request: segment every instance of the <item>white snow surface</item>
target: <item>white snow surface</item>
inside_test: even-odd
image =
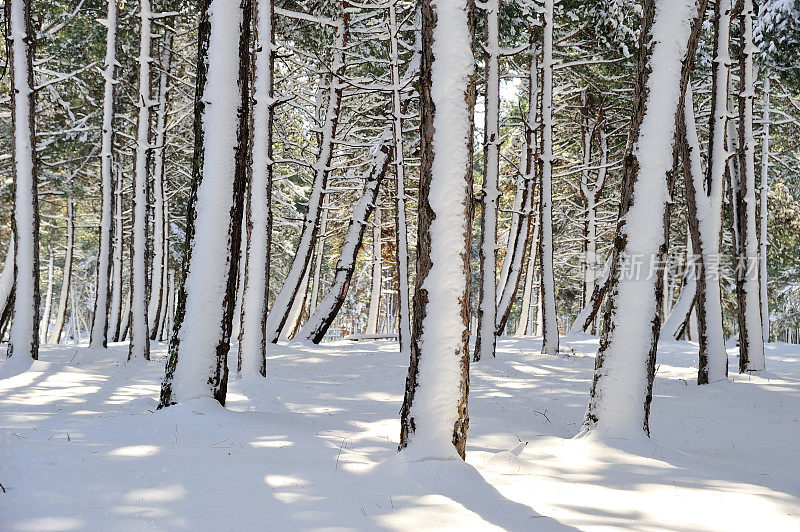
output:
[[[437,15],[437,24],[434,31],[431,97],[436,110],[434,121],[432,175],[428,200],[436,218],[430,224],[431,247],[430,258],[432,265],[423,285],[429,296],[419,344],[421,353],[418,371],[418,386],[411,411],[416,427],[408,442],[409,452],[416,446],[431,457],[457,457],[452,441],[453,428],[458,418],[457,408],[460,391],[464,325],[461,314],[461,301],[466,283],[461,254],[465,252],[464,232],[468,231],[464,214],[467,198],[466,173],[471,155],[468,141],[470,130],[469,108],[462,96],[475,66],[467,23],[467,10],[465,1],[437,0],[433,6]]]
[[[36,530],[401,530],[444,529],[473,530],[587,530],[612,529],[707,531],[796,530],[800,525],[800,462],[796,443],[800,438],[800,345],[767,344],[769,373],[749,376],[732,373],[730,379],[701,387],[695,386],[697,344],[685,342],[661,343],[649,441],[572,438],[579,431],[594,367],[595,338],[581,335],[561,338],[570,355],[542,355],[539,338],[499,338],[497,357],[472,365],[467,460],[409,462],[398,452],[399,414],[408,361],[392,342],[346,342],[298,347],[275,346],[270,351],[270,377],[262,382],[231,381],[227,410],[206,398],[155,411],[167,346],[153,343],[152,362],[125,365],[126,344],[110,344],[109,350],[44,346],[30,371],[0,381],[0,478],[0,529],[10,532]],[[735,368],[737,349],[728,350]]]

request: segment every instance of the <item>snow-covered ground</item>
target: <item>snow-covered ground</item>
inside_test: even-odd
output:
[[[406,463],[396,452],[399,435],[399,412],[408,362],[390,342],[335,343],[317,347],[276,347],[269,353],[267,382],[231,382],[228,410],[207,399],[155,411],[166,347],[154,345],[153,362],[125,365],[127,347],[119,344],[102,353],[83,348],[42,348],[41,360],[23,374],[0,381],[0,503],[0,530],[148,530],[430,529],[435,528],[529,530],[627,528],[639,530],[800,530],[800,346],[769,344],[766,373],[755,377],[732,373],[729,381],[696,387],[696,344],[662,343],[651,418],[651,441],[576,439],[587,401],[597,340],[587,336],[562,339],[562,347],[575,353],[552,356],[539,354],[539,339],[500,339],[497,358],[473,364],[470,389],[470,421],[467,460]]]

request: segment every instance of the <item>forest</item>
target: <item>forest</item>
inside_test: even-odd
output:
[[[4,32],[0,56],[0,530],[415,530],[795,530],[800,528],[800,68],[800,0],[88,0],[0,0]]]

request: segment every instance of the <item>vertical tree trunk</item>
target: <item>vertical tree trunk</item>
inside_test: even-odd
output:
[[[162,309],[163,292],[166,288],[164,284],[164,271],[166,218],[165,191],[165,160],[167,119],[169,108],[169,94],[171,87],[169,82],[172,54],[172,32],[166,29],[162,38],[162,47],[159,61],[160,66],[158,97],[158,106],[156,111],[155,144],[152,154],[153,158],[153,180],[152,184],[153,202],[153,232],[152,243],[153,247],[152,264],[149,286],[148,313],[148,328],[151,340],[157,340]]]
[[[328,215],[330,194],[325,194],[322,205],[322,212],[320,218],[320,226],[319,233],[317,237],[317,243],[314,264],[314,270],[312,282],[312,289],[310,299],[309,313],[313,314],[318,303],[322,279],[321,269],[324,256],[325,248],[327,225],[327,219]]]
[[[247,240],[244,287],[242,307],[238,370],[242,376],[266,375],[266,324],[269,289],[271,229],[271,199],[273,174],[272,153],[272,129],[274,100],[273,93],[273,26],[274,7],[271,0],[253,0],[253,20],[256,41],[253,63],[252,156],[251,178],[247,198]]]
[[[150,69],[152,36],[151,25],[152,12],[150,0],[140,0],[140,36],[138,66],[138,94],[137,105],[138,109],[133,190],[131,265],[131,279],[130,283],[131,297],[130,328],[131,332],[128,360],[141,359],[149,360],[150,342],[148,330],[147,277],[148,246],[147,207],[148,198],[149,170],[151,108],[153,104],[151,97],[151,73]]]
[[[363,192],[354,209],[337,263],[333,283],[299,334],[299,338],[303,341],[320,342],[333,322],[345,300],[356,264],[357,253],[361,247],[369,216],[373,211],[378,212],[376,205],[380,187],[388,168],[391,151],[391,137],[387,131],[374,153],[371,167],[365,176],[366,179]],[[375,333],[368,327],[368,334]]]
[[[35,35],[31,22],[30,0],[5,0],[5,18],[8,30],[6,50],[9,56],[11,87],[13,193],[14,201],[12,228],[15,240],[14,268],[15,290],[13,321],[7,353],[8,358],[16,355],[22,364],[24,360],[38,359],[39,289],[39,221],[37,183],[35,121],[35,94],[33,88],[33,63]]]
[[[273,304],[267,320],[267,337],[270,342],[277,342],[286,322],[295,298],[305,296],[297,293],[313,253],[314,243],[318,235],[321,205],[329,174],[334,142],[340,113],[342,93],[344,86],[343,80],[346,68],[345,51],[349,30],[349,13],[344,8],[348,2],[344,1],[340,19],[337,24],[335,41],[333,47],[328,87],[326,88],[327,100],[325,115],[322,126],[317,160],[313,167],[314,171],[314,179],[301,235],[292,265],[281,289]]]
[[[611,284],[590,399],[584,422],[584,431],[598,431],[610,437],[639,437],[643,432],[649,435],[649,415],[660,321],[658,311],[662,297],[663,265],[667,250],[669,207],[675,150],[670,148],[674,143],[679,108],[690,74],[706,2],[690,0],[645,0],[643,8],[643,20],[634,97],[634,112],[624,162],[621,205],[610,276]]]
[[[497,320],[497,278],[496,274],[497,252],[497,206],[499,195],[499,152],[501,143],[499,129],[500,84],[499,73],[499,0],[489,0],[484,4],[486,13],[486,31],[484,48],[485,68],[485,92],[484,163],[483,184],[481,198],[482,213],[481,222],[481,241],[479,249],[480,275],[480,284],[478,310],[478,327],[473,360],[478,361],[482,358],[495,356]]]
[[[54,325],[50,335],[50,344],[59,344],[63,330],[70,291],[71,280],[72,276],[72,264],[74,248],[74,221],[72,193],[68,190],[67,195],[67,216],[65,257],[62,276],[62,283],[59,300],[59,304]]]
[[[760,260],[759,274],[762,330],[762,337],[765,344],[770,338],[769,305],[767,286],[768,282],[767,260],[768,246],[768,204],[769,182],[770,136],[770,79],[769,72],[765,71],[763,86],[764,96],[762,147],[761,160],[760,209],[759,256]]]
[[[405,176],[405,168],[404,147],[402,129],[404,110],[404,106],[401,101],[401,92],[400,63],[397,34],[399,30],[396,14],[396,1],[389,1],[390,64],[392,79],[392,122],[394,138],[394,145],[396,196],[395,200],[396,210],[396,233],[398,280],[398,331],[400,354],[409,355],[411,331],[410,318],[408,248],[408,233],[406,213]]]
[[[378,326],[378,319],[380,308],[382,282],[381,229],[381,210],[378,204],[378,194],[374,200],[375,204],[373,218],[373,233],[371,287],[370,298],[368,310],[367,334],[377,334]]]
[[[421,127],[421,153],[417,267],[410,363],[401,415],[400,449],[415,448],[426,457],[449,458],[456,453],[464,458],[468,425],[469,349],[470,224],[472,217],[472,149],[474,93],[474,60],[471,47],[474,33],[472,0],[440,2],[432,0],[422,0]]]
[[[185,265],[164,381],[162,386],[160,408],[198,397],[212,397],[224,405],[226,400],[228,369],[227,363],[236,293],[248,151],[249,110],[250,46],[252,7],[248,0],[204,0],[201,7],[198,37],[197,98],[195,106],[195,146],[192,187],[187,213]],[[238,49],[228,44],[233,35],[239,37]]]
[[[111,303],[108,327],[108,336],[113,341],[120,341],[121,312],[123,293],[123,248],[124,244],[123,225],[122,184],[122,171],[117,167],[116,174],[114,209],[114,218],[112,266],[112,280]]]
[[[739,245],[737,253],[736,276],[736,288],[738,303],[739,342],[740,360],[739,368],[741,372],[765,370],[765,362],[762,331],[758,272],[758,237],[756,223],[755,159],[755,141],[753,131],[754,72],[753,55],[756,49],[752,40],[754,9],[752,0],[744,0],[740,20],[741,41],[740,64],[739,109],[739,160],[740,172],[736,197],[738,220]]]
[[[106,348],[108,336],[108,309],[110,296],[112,251],[113,181],[114,144],[115,82],[118,7],[117,0],[107,0],[107,16],[103,24],[106,28],[106,52],[103,71],[104,91],[101,144],[101,206],[99,236],[96,291],[90,338],[90,348]]]
[[[553,262],[552,184],[554,156],[553,151],[553,116],[552,112],[553,98],[553,31],[554,27],[553,14],[554,4],[553,0],[545,0],[544,5],[542,80],[543,87],[542,98],[542,150],[540,158],[542,167],[541,178],[541,198],[540,202],[541,220],[540,257],[541,303],[543,318],[543,330],[542,353],[555,354],[559,352],[559,336],[556,307]]]
[[[9,239],[9,244],[7,250],[3,269],[0,275],[0,341],[4,337],[6,329],[10,320],[13,309],[14,293],[14,235],[12,233]]]
[[[52,242],[52,234],[51,238],[48,242],[48,259],[47,282],[44,311],[43,310],[39,330],[39,341],[42,345],[47,342],[47,336],[51,314],[54,279],[54,266]]]

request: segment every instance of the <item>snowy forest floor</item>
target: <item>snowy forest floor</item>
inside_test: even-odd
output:
[[[147,530],[429,529],[434,528],[531,530],[630,528],[638,530],[799,530],[800,518],[800,345],[769,344],[766,373],[755,377],[736,374],[735,349],[730,350],[731,380],[702,387],[695,386],[697,345],[683,342],[661,343],[651,419],[651,441],[576,439],[587,402],[597,340],[587,336],[562,339],[562,348],[572,353],[553,356],[539,354],[539,339],[500,339],[497,358],[472,365],[467,465],[459,461],[404,462],[397,452],[400,408],[408,361],[390,342],[335,343],[311,347],[280,346],[270,349],[266,382],[230,382],[227,410],[209,400],[197,400],[156,412],[166,346],[155,345],[151,363],[125,364],[125,344],[100,353],[84,347],[45,347],[30,371],[0,381],[0,478],[0,530]]]

